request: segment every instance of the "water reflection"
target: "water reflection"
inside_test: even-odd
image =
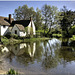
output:
[[[3,54],[5,52],[9,52],[9,49],[5,46],[1,45],[0,48],[0,50]]]
[[[35,63],[36,65],[36,69],[37,67],[42,68],[46,70],[49,69],[49,70],[52,69],[58,68],[59,71],[59,67],[60,68],[62,67],[59,66],[64,65],[62,66],[66,68],[67,66],[65,65],[68,65],[75,61],[75,48],[73,43],[68,41],[70,40],[68,39],[62,39],[62,41],[61,41],[57,39],[53,38],[54,39],[44,41],[32,42],[24,43],[13,45],[9,46],[11,45],[6,46],[6,47],[4,46],[0,47],[0,50],[3,54],[6,50],[7,55],[5,57],[6,61],[9,62],[10,65],[13,65],[13,67],[21,68],[20,67],[22,68],[20,69],[25,68],[27,67],[29,69],[28,67],[30,66],[32,66],[32,68],[35,68]],[[64,68],[62,68],[63,69],[64,71]],[[38,65],[40,66],[37,66]]]
[[[53,68],[57,66],[58,62],[57,55],[55,54],[55,50],[56,50],[60,49],[61,45],[61,41],[60,41],[56,39],[51,39],[53,40],[45,41],[44,44],[44,48],[43,48],[45,51],[44,55],[46,56],[44,58],[42,64],[46,69],[49,68]]]

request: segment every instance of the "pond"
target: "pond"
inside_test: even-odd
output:
[[[10,67],[11,68],[12,68],[21,73],[27,75],[70,75],[75,74],[75,51],[74,42],[69,41],[69,39],[67,40],[62,39],[62,40],[57,39],[53,38],[54,39],[44,41],[32,42],[24,43],[13,45],[1,46],[0,49],[0,70],[3,70],[8,71]]]

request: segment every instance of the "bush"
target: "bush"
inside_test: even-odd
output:
[[[11,37],[13,37],[15,39],[19,39],[19,36],[15,34],[12,34]]]
[[[75,41],[75,35],[72,35],[72,37],[70,39],[73,41]]]
[[[17,73],[14,69],[10,69],[7,73],[7,75],[18,75],[18,71]]]
[[[9,41],[7,37],[2,36],[1,40],[3,44],[5,44],[9,43]]]
[[[9,32],[4,36],[7,37],[8,39],[11,38],[11,32]]]
[[[75,25],[73,26],[72,27],[69,31],[70,35],[75,35]]]
[[[59,38],[60,37],[62,37],[62,34],[54,34],[51,36]]]

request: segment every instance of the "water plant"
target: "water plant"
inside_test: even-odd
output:
[[[7,75],[19,75],[18,72],[13,69],[9,69],[9,72],[8,70]]]

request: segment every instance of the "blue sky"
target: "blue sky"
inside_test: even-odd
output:
[[[33,9],[36,10],[37,6],[40,10],[41,8],[44,4],[47,4],[53,6],[58,6],[56,7],[60,10],[64,5],[68,7],[67,8],[72,10],[75,11],[75,1],[0,1],[0,16],[8,17],[8,14],[13,14],[15,9],[19,7],[17,6],[24,6],[22,5],[27,4],[29,8],[30,7],[31,7],[35,8]],[[12,15],[12,17],[13,17],[13,16]]]

